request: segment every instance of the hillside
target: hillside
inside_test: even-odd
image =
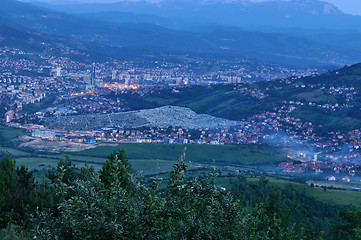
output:
[[[233,57],[237,57],[290,66],[317,66],[350,64],[361,60],[358,52],[331,47],[305,39],[296,37],[290,37],[284,34],[272,33],[252,32],[239,29],[215,29],[203,32],[176,30],[146,23],[115,23],[84,18],[79,16],[49,10],[13,0],[4,0],[0,12],[1,16],[31,29],[49,34],[85,41],[90,41],[98,44],[137,49],[139,53],[143,49],[153,55],[157,55],[182,52],[204,54],[225,54]],[[131,51],[122,49],[124,55],[132,55]]]
[[[28,53],[34,53],[33,58],[37,58],[37,54],[41,54],[70,57],[75,60],[84,61],[105,61],[110,59],[110,57],[115,58],[121,56],[125,59],[133,59],[140,58],[145,59],[150,56],[160,56],[151,49],[135,48],[119,48],[87,41],[83,41],[70,37],[61,37],[37,31],[33,29],[30,29],[0,16],[0,42],[2,47],[6,47],[19,49]]]
[[[298,38],[308,39],[322,45],[332,46],[336,49],[350,49],[359,53],[361,48],[360,36],[361,16],[353,16],[342,12],[335,6],[324,1],[264,1],[260,2],[240,1],[191,1],[187,2],[181,1],[169,1],[165,0],[156,5],[146,1],[129,2],[82,4],[65,2],[55,5],[43,3],[35,3],[39,6],[45,6],[51,9],[79,15],[87,19],[117,23],[146,23],[173,29],[188,30],[200,32],[238,27],[243,30],[272,33],[281,33]]]
[[[231,85],[196,86],[184,87],[178,88],[179,92],[175,92],[170,90],[164,90],[140,97],[134,97],[123,96],[127,99],[130,109],[137,101],[137,107],[146,106],[147,108],[168,105],[176,105],[190,108],[198,113],[202,113],[234,120],[246,120],[260,113],[280,111],[282,107],[287,108],[281,115],[299,118],[305,122],[313,122],[320,134],[325,134],[330,131],[335,131],[346,132],[353,129],[361,128],[361,116],[359,110],[361,106],[361,64],[357,64],[352,66],[329,72],[321,75],[308,77],[280,80],[268,82],[260,82],[251,84]]]

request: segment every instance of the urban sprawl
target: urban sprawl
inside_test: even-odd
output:
[[[4,47],[0,49],[0,100],[4,123],[10,126],[27,129],[33,137],[53,141],[93,144],[105,142],[187,144],[212,144],[216,145],[233,144],[254,144],[269,143],[282,147],[290,160],[279,164],[279,169],[285,173],[295,174],[303,172],[328,173],[327,180],[332,181],[338,180],[347,182],[359,174],[361,156],[358,150],[361,146],[361,129],[356,129],[344,134],[333,132],[327,138],[316,136],[313,122],[304,122],[297,118],[285,116],[296,108],[303,105],[335,111],[340,108],[346,108],[353,102],[354,88],[342,88],[323,84],[311,85],[297,85],[296,88],[309,88],[325,91],[329,94],[346,96],[345,105],[331,104],[320,104],[304,101],[285,101],[271,111],[262,112],[240,122],[230,121],[223,124],[210,126],[201,124],[180,126],[170,125],[158,126],[150,124],[151,120],[143,117],[138,124],[119,126],[103,126],[81,130],[56,127],[43,124],[48,119],[90,114],[110,114],[130,111],[122,100],[106,97],[113,92],[141,95],[166,89],[176,92],[189,85],[234,84],[234,91],[239,94],[261,99],[269,98],[267,93],[259,89],[249,88],[242,83],[280,79],[286,84],[293,84],[291,80],[320,73],[317,69],[298,70],[268,66],[247,67],[247,62],[241,61],[237,64],[222,63],[215,60],[203,60],[190,64],[182,64],[166,61],[138,62],[116,60],[100,63],[85,63],[74,61],[69,58],[37,55],[10,48]],[[45,103],[50,100],[55,101],[55,106],[47,106],[32,113],[28,111],[37,103]],[[198,71],[193,65],[215,66],[222,66],[216,70]],[[201,119],[209,116],[197,116],[188,111],[184,113]],[[111,122],[111,115],[104,115]],[[67,103],[56,106],[57,102]]]

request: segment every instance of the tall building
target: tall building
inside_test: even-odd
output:
[[[61,69],[62,68],[58,67],[56,69],[56,77],[61,77]]]
[[[14,117],[14,111],[11,110],[11,111],[6,112],[5,115],[5,122],[7,123],[11,122],[11,121]]]
[[[112,80],[115,80],[117,75],[117,70],[112,70]]]
[[[95,70],[96,70],[95,67],[95,63],[92,64],[91,75],[91,84],[94,85],[95,85],[95,77],[96,79]]]

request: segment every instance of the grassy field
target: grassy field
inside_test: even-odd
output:
[[[3,125],[0,124],[0,146],[9,146],[13,145],[11,142],[11,141],[20,136],[27,135],[26,131],[23,129],[16,128],[10,127]]]
[[[0,152],[4,152],[10,154],[10,155],[20,157],[25,156],[29,156],[30,154],[30,153],[23,151],[13,148],[9,147],[0,147]]]
[[[104,146],[86,150],[81,152],[74,153],[70,154],[76,156],[81,156],[104,157],[119,149],[126,149],[129,159],[146,159],[176,161],[179,156],[185,151],[187,161],[205,164],[213,164],[213,160],[218,165],[247,165],[270,164],[284,160],[281,150],[267,145],[226,145],[222,146],[212,145],[180,145],[176,144],[172,145],[162,144],[120,144],[116,147]]]
[[[306,184],[297,183],[284,180],[269,178],[271,184],[278,187],[285,187],[291,184],[295,188],[301,190],[305,190],[309,194],[322,201],[332,204],[342,206],[349,205],[360,206],[361,202],[361,192],[359,191],[344,190],[332,189],[327,189],[316,187],[310,187]]]
[[[176,144],[172,145],[164,144],[120,144],[116,146],[99,146],[93,149],[89,149],[81,152],[57,153],[36,152],[8,147],[0,147],[0,151],[7,152],[13,157],[17,159],[17,164],[27,166],[31,169],[44,170],[55,168],[60,159],[64,159],[66,153],[77,167],[81,167],[86,162],[99,170],[102,166],[108,156],[115,151],[125,149],[129,159],[135,171],[142,171],[146,174],[151,174],[170,171],[178,159],[185,151],[186,157],[186,161],[190,169],[195,169],[201,167],[208,167],[212,165],[223,166],[252,168],[262,166],[270,165],[274,166],[276,163],[284,160],[281,150],[267,145],[226,145],[222,146],[212,145],[180,145]]]
[[[336,189],[327,189],[316,187],[311,187],[306,184],[290,181],[286,179],[279,179],[271,177],[266,177],[271,185],[278,188],[285,188],[291,185],[294,188],[300,191],[305,191],[309,195],[313,196],[316,199],[329,204],[341,207],[346,206],[352,205],[356,207],[361,207],[361,191],[342,190]],[[217,184],[221,185],[226,187],[229,186],[229,178],[222,177],[217,180]],[[259,181],[259,178],[250,176],[246,178],[248,182],[252,182]]]
[[[133,168],[136,172],[141,171],[145,174],[156,174],[160,172],[166,172],[171,170],[176,161],[152,159],[130,159],[130,164],[131,162]],[[24,165],[31,169],[35,169],[40,171],[52,169],[56,169],[58,163],[61,158],[51,158],[42,156],[44,157],[25,157],[15,158],[18,166]],[[69,155],[70,158],[75,166],[79,168],[83,166],[86,162],[90,165],[94,166],[95,170],[100,170],[106,158],[94,158],[90,160],[86,158],[82,159],[77,156]],[[202,165],[196,164],[188,164],[191,169],[199,167],[202,167]]]
[[[22,157],[20,158],[16,158],[16,161],[17,165],[24,165],[28,167],[30,169],[39,169],[37,170],[44,169],[49,169],[56,168],[57,165],[59,161],[58,159],[45,158],[31,157]]]
[[[316,126],[320,125],[323,127],[315,127],[319,131],[325,134],[334,129],[341,131],[339,132],[344,132],[359,128],[361,127],[361,119],[352,117],[354,118],[349,117],[345,111],[341,111],[335,112],[329,111],[322,109],[316,109],[310,106],[303,106],[298,108],[290,114],[290,116],[303,119],[305,121],[311,122]]]

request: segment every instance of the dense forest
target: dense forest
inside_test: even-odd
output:
[[[48,171],[40,182],[36,182],[32,172],[23,166],[16,168],[16,160],[6,155],[0,161],[0,230],[0,238],[5,239],[361,239],[361,210],[354,208],[343,210],[319,201],[292,187],[281,189],[271,186],[265,177],[258,177],[258,182],[248,182],[246,177],[241,174],[229,180],[230,187],[226,189],[216,184],[217,170],[196,174],[188,174],[184,154],[180,157],[167,179],[145,177],[140,174],[134,174],[125,152],[121,150],[110,155],[100,171],[96,172],[93,167],[87,165],[77,170],[68,157],[60,161],[56,170]]]

